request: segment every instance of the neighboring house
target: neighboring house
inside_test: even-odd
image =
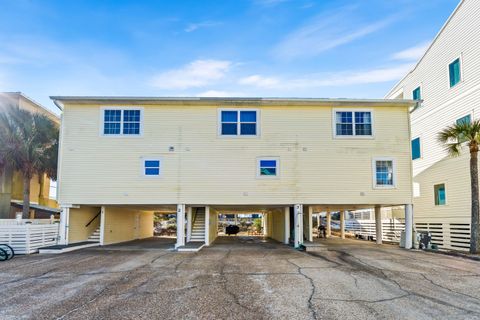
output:
[[[62,208],[61,235],[63,243],[84,242],[95,232],[100,234],[100,244],[108,244],[152,236],[153,212],[177,213],[177,247],[183,246],[186,241],[201,241],[208,245],[216,238],[218,214],[264,213],[266,235],[279,241],[300,245],[305,239],[311,240],[312,212],[340,211],[397,205],[407,205],[407,233],[411,234],[411,212],[412,194],[409,111],[416,103],[411,100],[283,99],[241,98],[160,98],[138,97],[51,97],[56,105],[63,109],[60,140],[59,177],[59,203]]]
[[[53,213],[58,215],[58,205],[56,201],[56,182],[48,179],[46,175],[40,176],[36,175],[31,179],[30,189],[31,213],[30,217],[23,218],[31,218],[35,216],[35,212],[39,216],[49,217]],[[15,212],[21,211],[23,200],[23,179],[20,172],[13,172],[9,169],[0,175],[0,218],[15,218]],[[61,124],[58,116],[41,105],[20,92],[7,92],[5,93],[0,93],[0,112],[8,112],[8,109],[16,106],[29,111],[44,114],[57,124]]]
[[[435,242],[445,248],[468,249],[471,211],[469,153],[467,149],[460,158],[452,158],[447,155],[442,144],[437,142],[437,134],[449,125],[464,121],[469,122],[479,117],[480,111],[480,0],[465,0],[460,2],[423,56],[416,65],[385,97],[395,99],[419,99],[423,102],[411,112],[412,142],[411,140],[413,167],[415,220],[418,230],[430,230],[433,234]]]

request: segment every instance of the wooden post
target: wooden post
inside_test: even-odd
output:
[[[340,214],[340,223],[341,239],[345,239],[345,216],[347,211],[341,211]]]
[[[326,236],[327,238],[331,237],[331,213],[329,210],[326,215]]]

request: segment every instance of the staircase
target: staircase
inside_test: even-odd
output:
[[[92,242],[98,242],[99,244],[100,240],[100,227],[98,228],[91,234],[87,240],[87,241]]]
[[[191,237],[191,242],[204,242],[205,240],[205,209],[203,208],[195,208]]]

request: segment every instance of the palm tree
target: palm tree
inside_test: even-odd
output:
[[[446,128],[438,134],[438,141],[446,145],[446,150],[450,156],[460,156],[463,146],[468,146],[470,153],[470,167],[471,189],[471,226],[470,249],[470,253],[480,253],[479,232],[479,195],[478,172],[478,154],[480,143],[480,120],[476,120],[472,122],[463,121],[450,126]]]
[[[30,182],[34,174],[45,174],[52,179],[56,179],[58,140],[59,131],[57,125],[47,117],[38,113],[33,113],[15,106],[4,109],[9,111],[0,113],[0,170],[9,164],[12,169],[21,172],[23,179],[23,216],[27,218],[30,210]]]

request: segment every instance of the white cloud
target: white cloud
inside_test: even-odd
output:
[[[196,96],[201,97],[237,97],[244,96],[244,94],[239,92],[228,91],[216,90],[207,90],[196,95]]]
[[[302,89],[324,87],[338,87],[355,85],[379,83],[387,82],[397,80],[410,71],[413,65],[410,63],[403,64],[389,67],[366,70],[350,70],[328,73],[311,74],[300,77],[267,77],[256,75],[256,79],[275,79],[275,81],[269,82],[267,87],[263,81],[243,81],[242,84],[258,87],[266,87],[279,90]]]
[[[251,85],[261,87],[272,87],[276,86],[279,82],[280,81],[276,78],[272,77],[266,77],[259,75],[254,75],[242,78],[238,81],[239,84],[244,85]]]
[[[203,87],[223,78],[230,68],[232,64],[230,61],[222,60],[196,60],[178,69],[169,70],[161,73],[153,77],[151,81],[152,86],[162,89],[184,89],[198,87]]]
[[[429,46],[431,42],[424,42],[417,45],[398,52],[392,55],[392,60],[399,60],[416,61],[421,58]]]
[[[185,32],[189,33],[201,28],[211,27],[216,26],[221,24],[220,22],[210,21],[203,21],[205,22],[193,23],[189,24],[184,30]]]
[[[355,23],[355,13],[352,7],[338,9],[337,11],[320,15],[300,28],[287,35],[274,49],[273,54],[280,58],[288,59],[305,56],[315,56],[323,52],[351,42],[355,40],[366,36],[384,28],[397,19],[394,17],[389,17],[367,24]]]

